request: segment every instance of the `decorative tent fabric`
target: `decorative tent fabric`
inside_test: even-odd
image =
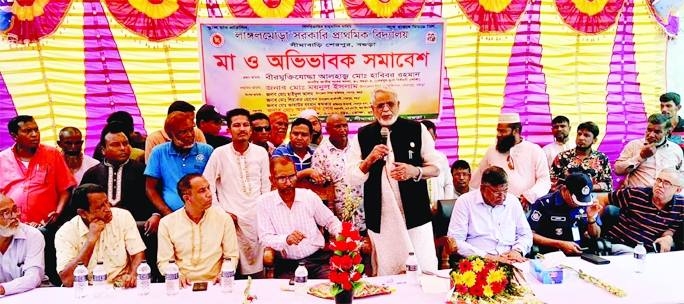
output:
[[[226,1],[231,12],[234,17],[243,18],[311,18],[313,15],[313,0],[226,0]]]
[[[425,0],[344,0],[343,3],[350,17],[355,18],[387,18],[391,17],[396,18],[413,18],[419,15],[425,3]]]
[[[162,41],[175,38],[179,36],[193,27],[196,21],[197,15],[198,0],[104,0],[112,16],[124,27],[132,32],[144,37],[151,41]]]
[[[528,0],[458,0],[457,2],[469,20],[477,25],[480,32],[487,33],[502,33],[511,30],[518,22],[528,4]]]
[[[558,12],[566,24],[576,31],[586,34],[597,34],[606,30],[615,24],[625,2],[625,0],[555,0],[555,4]]]

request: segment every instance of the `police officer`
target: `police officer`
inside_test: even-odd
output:
[[[589,176],[583,173],[573,173],[566,178],[565,185],[558,190],[540,198],[533,205],[528,220],[533,233],[533,240],[542,254],[554,251],[561,250],[568,255],[581,255],[583,248],[585,251],[591,239],[597,239],[600,235],[600,219],[598,214],[602,207],[592,203],[591,190],[593,185]]]

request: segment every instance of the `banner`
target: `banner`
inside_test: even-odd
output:
[[[401,115],[411,119],[436,118],[439,114],[443,76],[444,20],[384,19],[346,20],[249,19],[199,19],[199,40],[203,102],[213,105],[221,112],[240,107],[255,112],[271,113],[277,111],[285,112],[292,118],[305,109],[315,109],[322,118],[333,113],[342,113],[351,121],[373,121],[370,105],[373,89],[386,86],[397,92]]]

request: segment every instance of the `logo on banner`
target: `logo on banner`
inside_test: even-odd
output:
[[[223,35],[221,33],[217,32],[213,33],[212,33],[210,37],[210,44],[215,47],[218,48],[222,47],[225,43],[225,39]]]
[[[437,36],[435,32],[431,31],[430,31],[426,33],[426,44],[435,44],[437,41]]]

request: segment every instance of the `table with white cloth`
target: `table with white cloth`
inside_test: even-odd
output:
[[[646,271],[642,273],[635,273],[636,262],[632,254],[602,257],[609,260],[610,264],[596,265],[576,257],[570,257],[564,264],[593,276],[608,284],[621,289],[627,293],[627,297],[621,298],[614,295],[579,278],[577,274],[570,270],[565,270],[563,283],[555,285],[551,284],[542,284],[529,273],[529,263],[516,265],[523,270],[529,282],[537,297],[544,302],[551,304],[576,303],[597,303],[601,304],[624,303],[638,304],[663,303],[684,303],[684,251],[677,252],[648,254],[646,258]]]
[[[644,304],[657,303],[684,303],[684,251],[668,253],[647,254],[645,273],[635,273],[635,261],[632,255],[610,256],[604,257],[612,262],[606,265],[595,265],[576,257],[569,257],[565,264],[585,272],[625,291],[629,296],[620,298],[579,278],[574,272],[565,270],[563,284],[542,284],[529,273],[529,262],[515,265],[522,269],[538,299],[548,304],[563,303],[597,303],[601,304],[624,303]],[[89,295],[86,299],[74,299],[74,290],[70,288],[39,288],[26,293],[0,298],[0,303],[48,303],[52,304],[69,303],[84,303],[91,301],[98,303],[128,303],[164,304],[179,303],[185,304],[196,303],[242,303],[247,280],[236,280],[233,293],[223,294],[219,285],[209,285],[208,291],[194,292],[189,288],[181,290],[177,296],[167,297],[164,284],[152,284],[150,295],[138,296],[135,289],[111,289],[104,298],[95,298]],[[434,294],[425,294],[420,287],[405,285],[406,278],[402,275],[364,278],[365,281],[378,285],[386,284],[396,290],[391,294],[355,299],[353,303],[444,303],[446,293]],[[280,290],[280,286],[288,286],[288,280],[278,279],[253,280],[250,293],[258,297],[253,304],[268,303],[334,303],[333,300],[322,299],[307,294],[302,300],[296,298],[294,292]],[[310,280],[307,284],[314,285],[328,280]],[[438,273],[447,277],[449,270],[443,270]],[[444,284],[449,284],[445,278]]]

